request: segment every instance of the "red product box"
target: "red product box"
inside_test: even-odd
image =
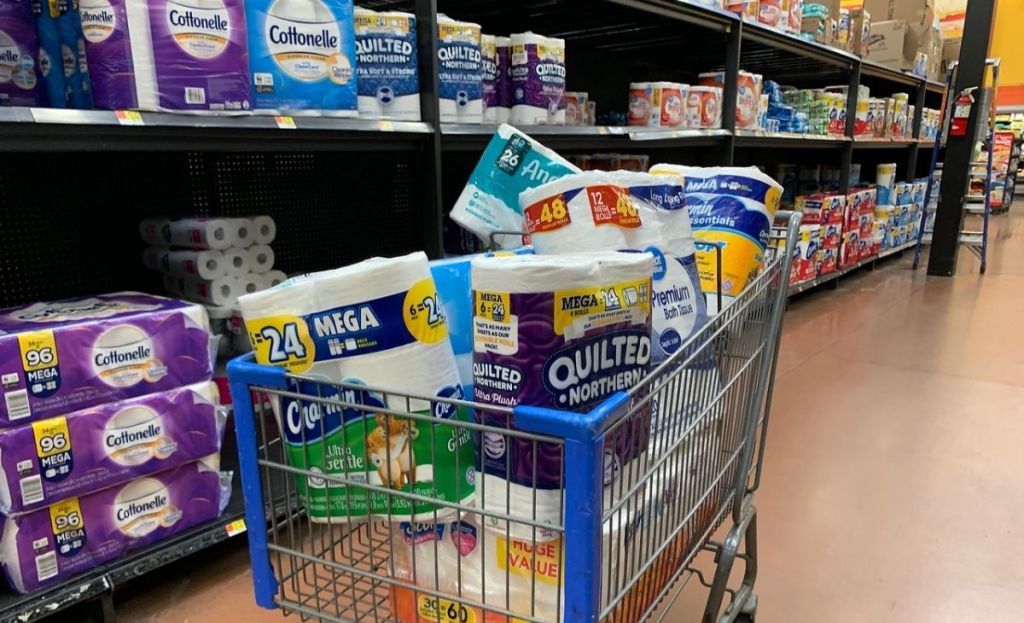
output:
[[[858,259],[864,259],[876,254],[878,253],[873,250],[873,246],[870,237],[866,238],[861,236],[858,241]]]
[[[838,248],[823,248],[820,255],[821,260],[818,266],[818,275],[825,275],[835,271],[837,267],[838,252]]]
[[[822,248],[839,248],[843,229],[842,223],[827,223],[821,226],[820,243]]]
[[[842,223],[847,198],[843,195],[816,193],[809,195],[800,195],[795,198],[796,209],[804,214],[805,222],[810,217],[815,217],[817,223]]]
[[[856,263],[859,259],[859,233],[855,231],[844,232],[843,241],[839,253],[839,267],[846,267]]]

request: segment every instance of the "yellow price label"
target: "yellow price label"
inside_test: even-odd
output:
[[[529,206],[524,210],[524,217],[526,224],[526,230],[529,234],[546,232],[558,229],[571,223],[571,219],[566,202],[563,195],[559,194],[553,197],[548,197]]]
[[[290,116],[275,116],[275,123],[279,129],[288,129],[293,130],[297,128],[294,118]]]
[[[229,538],[246,532],[247,528],[244,519],[237,519],[227,524],[225,528]]]
[[[255,358],[258,363],[283,367],[296,372],[306,371],[313,365],[315,358],[315,345],[310,335],[307,323],[300,317],[288,315],[282,315],[256,319],[246,322],[246,327],[253,349]]]
[[[651,279],[622,282],[605,286],[579,288],[555,292],[553,304],[554,327],[557,335],[564,335],[567,328],[578,323],[583,331],[595,326],[602,326],[611,322],[621,321],[632,316],[634,309],[639,309],[641,314],[650,314]]]
[[[552,586],[557,586],[563,569],[564,553],[560,538],[553,541],[533,543],[514,539],[509,540],[499,534],[496,538],[496,546],[497,566],[502,570],[507,570],[510,574],[529,579],[534,579]]]
[[[47,330],[17,334],[21,353],[23,369],[28,372],[54,367],[58,365],[58,354],[54,334],[49,330]]]
[[[81,512],[78,497],[61,501],[49,507],[49,511],[51,522],[52,534],[58,535],[68,531],[77,530],[84,528],[84,518]]]
[[[490,321],[506,324],[510,323],[511,307],[510,294],[506,292],[476,291],[474,308],[475,310],[475,316],[483,318]]]
[[[37,456],[43,458],[63,453],[71,450],[71,440],[66,418],[62,416],[56,417],[32,423],[32,427],[34,436]]]
[[[435,344],[448,338],[448,331],[446,314],[437,294],[436,287],[432,279],[428,278],[415,283],[407,292],[404,301],[403,315],[406,327],[412,337],[425,344]]]
[[[115,117],[117,118],[120,125],[129,126],[144,126],[144,121],[140,112],[132,110],[119,110],[115,112]]]
[[[418,599],[417,608],[418,614],[425,620],[443,623],[476,623],[476,614],[474,610],[458,602],[443,598],[421,595]]]

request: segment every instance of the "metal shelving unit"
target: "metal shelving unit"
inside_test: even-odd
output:
[[[914,247],[916,239],[903,245],[880,251],[877,255],[864,258],[853,264],[839,269],[811,280],[796,283],[789,286],[788,296],[793,296],[819,287],[830,282],[834,282],[841,277],[866,266],[873,266],[878,261],[903,252]]]
[[[918,110],[912,126],[917,134],[923,102],[940,100],[943,86],[860,59],[854,55],[740,20],[735,14],[680,0],[527,0],[512,6],[498,0],[367,0],[362,7],[414,11],[417,17],[423,122],[408,122],[296,116],[235,116],[0,108],[0,150],[12,154],[0,171],[0,226],[7,236],[0,257],[0,306],[126,289],[160,291],[159,278],[142,268],[136,223],[148,214],[223,216],[268,213],[278,222],[277,258],[282,271],[298,273],[349,263],[373,255],[395,255],[421,248],[434,257],[459,249],[462,233],[445,229],[446,213],[495,127],[438,123],[437,12],[481,23],[485,32],[506,33],[530,29],[566,39],[569,89],[589,90],[602,108],[625,108],[629,81],[650,79],[694,82],[701,71],[725,71],[723,128],[714,130],[666,130],[609,126],[581,128],[537,126],[522,129],[556,150],[650,152],[654,158],[697,164],[771,164],[783,157],[805,163],[833,163],[842,169],[841,192],[849,189],[848,170],[855,157],[898,159],[906,180],[916,176],[916,151],[927,144],[913,140],[853,140],[856,86],[862,82],[881,92],[908,91]],[[224,527],[240,516],[238,491],[224,518],[31,596],[0,593],[0,621],[32,621],[80,602],[101,599],[113,614],[111,592],[125,582],[230,537]],[[735,130],[736,79],[741,68],[793,86],[850,85],[846,134],[832,137]],[[865,261],[796,289],[803,292],[864,265]]]

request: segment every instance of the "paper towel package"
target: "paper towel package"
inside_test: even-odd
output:
[[[0,513],[15,514],[40,508],[70,497],[78,496],[219,453],[225,414],[217,405],[217,386],[209,381],[124,401],[110,403],[17,427],[0,431]]]
[[[127,14],[124,2],[103,0],[80,0],[80,14],[95,108],[116,110],[137,108],[138,104],[132,59],[131,39],[128,30]]]
[[[243,224],[240,228],[241,219],[195,218],[182,218],[178,219],[154,217],[143,219],[139,226],[141,238],[148,244],[160,246],[172,246],[185,248],[222,250],[237,246],[247,246],[240,233],[247,231]]]
[[[474,399],[480,403],[512,407],[520,404],[569,411],[586,412],[617,391],[629,389],[646,375],[651,357],[651,279],[654,258],[649,254],[607,252],[553,256],[521,255],[476,258],[472,265],[474,352]],[[511,508],[535,508],[538,522],[559,522],[564,485],[561,446],[485,431],[480,444],[484,481],[477,507],[511,513]],[[605,485],[627,471],[624,466],[646,448],[649,423],[638,418],[605,442],[609,451]],[[509,427],[508,417],[482,411],[477,414],[483,424]],[[529,538],[533,528],[514,524],[509,527],[516,538]]]
[[[9,106],[44,106],[47,100],[46,91],[38,57],[40,46],[29,0],[13,0],[0,3],[0,105]]]
[[[728,305],[761,270],[772,223],[780,202],[782,187],[773,179],[754,167],[691,167],[675,165],[658,164],[651,168],[651,172],[658,175],[682,176],[685,181],[686,205],[690,215],[695,238],[699,241],[722,244],[722,273],[720,277],[723,305]],[[719,278],[716,267],[716,255],[714,251],[698,249],[696,255],[702,291],[710,295],[708,302],[709,313],[717,315],[717,297]]]
[[[258,112],[342,116],[357,116],[356,71],[356,56],[352,0],[245,0],[245,11],[254,106]]]
[[[143,2],[128,0],[108,0],[110,9],[105,15],[118,16],[124,11],[128,24],[130,47],[116,45],[116,52],[131,51],[128,63],[105,62],[93,69],[93,73],[117,72],[114,80],[119,88],[125,88],[126,82],[120,78],[122,69],[128,66],[132,68],[136,107],[146,110],[168,110],[198,112],[249,112],[252,106],[243,0],[150,0]],[[111,33],[112,45],[120,41],[119,28],[117,38]],[[105,53],[112,56],[115,52],[115,44]],[[111,81],[110,76],[103,76],[100,81]]]
[[[163,391],[209,379],[213,372],[206,310],[200,305],[145,294],[125,292],[30,305],[0,310],[0,372],[4,400],[0,407],[0,427],[12,426],[55,416],[103,403]]]
[[[85,571],[130,552],[178,534],[190,528],[214,519],[222,513],[230,498],[230,474],[219,473],[217,456],[211,457],[80,497],[73,497],[24,515],[4,518],[0,545],[0,562],[11,586],[18,592],[27,593]]]
[[[419,78],[416,26],[415,15],[398,11],[376,12],[356,7],[355,29],[358,64],[359,115],[363,117],[419,121],[421,117],[420,109]]]
[[[580,173],[579,169],[556,153],[509,125],[502,124],[488,144],[452,210],[451,218],[483,240],[488,241],[491,233],[498,231],[524,231],[523,215],[519,203],[519,194],[523,191],[557,179],[570,173]],[[522,245],[522,236],[497,236],[496,243],[504,247],[517,247]]]
[[[542,124],[565,125],[565,105],[563,98],[566,82],[565,59],[565,43],[563,39],[551,38],[529,32],[511,34],[511,65],[510,72],[512,83],[513,102],[510,114],[510,124]]]
[[[397,258],[375,258],[340,269],[293,278],[272,289],[240,297],[238,301],[257,362],[330,381],[389,388],[416,396],[461,399],[462,387],[448,335],[447,324],[425,254],[421,252]],[[470,411],[447,403],[345,388],[340,398],[366,408],[344,408],[314,400],[318,397],[339,400],[338,388],[302,381],[295,388],[312,399],[281,398],[274,406],[285,442],[285,453],[291,465],[450,502],[464,502],[473,496],[475,450],[469,430],[442,423],[446,420],[470,421]],[[370,515],[410,518],[444,516],[450,509],[337,484],[307,485],[306,478],[298,477],[295,485],[313,522],[342,522]],[[384,407],[438,418],[436,425],[379,413],[376,409]]]
[[[439,102],[440,122],[477,124],[481,123],[483,118],[481,53],[480,46],[481,37],[480,26],[472,23],[457,21],[442,14],[437,17],[439,33],[438,40],[439,80],[440,93]]]

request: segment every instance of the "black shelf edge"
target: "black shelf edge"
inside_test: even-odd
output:
[[[176,151],[197,149],[251,151],[303,149],[307,150],[326,149],[340,151],[370,147],[376,150],[414,149],[434,133],[432,125],[419,122],[305,116],[235,115],[198,115],[158,112],[140,112],[137,120],[122,121],[114,111],[85,111],[37,108],[0,108],[0,149],[11,151]]]
[[[675,129],[619,126],[566,126],[538,125],[534,126],[514,126],[518,130],[553,148],[575,149],[648,148],[715,145],[732,135],[727,129]],[[493,136],[498,126],[494,124],[441,124],[442,148],[448,150],[477,150]]]
[[[860,60],[862,74],[876,78],[884,79],[893,82],[899,83],[916,88],[926,84],[928,81],[916,75],[905,72],[862,58]]]
[[[742,39],[757,43],[795,55],[846,68],[851,68],[859,61],[858,57],[848,52],[819,43],[805,40],[793,34],[782,32],[754,22],[744,21],[742,29]]]
[[[911,138],[902,139],[884,138],[854,137],[852,146],[856,149],[880,149],[907,148],[913,146],[920,146],[919,140]]]
[[[770,147],[816,149],[826,149],[835,148],[850,143],[851,139],[845,136],[779,133],[770,133],[758,130],[736,130],[735,147]]]

